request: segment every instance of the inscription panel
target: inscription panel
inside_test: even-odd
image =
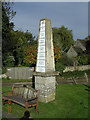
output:
[[[45,38],[45,32],[40,32],[40,38]]]
[[[39,39],[39,42],[44,42],[45,44],[45,39]]]
[[[45,72],[45,67],[37,67],[36,70],[38,72]]]
[[[39,46],[45,46],[45,42],[39,42]]]
[[[38,52],[45,52],[45,46],[39,46],[38,48]]]
[[[37,59],[45,59],[45,53],[38,53],[38,55]]]
[[[45,32],[45,26],[40,28],[40,32]]]
[[[38,53],[38,57],[42,57],[40,56],[45,57],[45,53]]]
[[[38,45],[38,50],[37,63],[36,71],[39,72],[45,72],[45,20],[41,21],[40,22],[40,33]]]
[[[45,60],[45,56],[38,56],[37,60]]]
[[[45,60],[38,59],[37,62],[37,66],[45,66]]]

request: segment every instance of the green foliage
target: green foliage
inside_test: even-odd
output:
[[[83,56],[78,56],[78,64],[81,65],[87,65],[88,63],[88,59],[87,55],[81,55]]]
[[[7,118],[3,118],[0,120],[9,120]]]
[[[57,62],[55,68],[56,66],[56,71],[59,71],[62,75],[64,68],[65,70],[65,65],[63,63],[59,62]]]
[[[36,36],[32,37],[34,36],[29,32],[28,31],[24,32],[20,31],[15,31],[13,30],[14,24],[14,23],[9,21],[15,16],[16,12],[14,12],[12,6],[13,6],[12,2],[3,2],[2,5],[2,36],[3,40],[1,41],[3,41],[2,48],[2,54],[3,52],[2,57],[3,65],[6,66],[10,66],[8,65],[12,66],[13,64],[9,57],[9,53],[10,54],[14,57],[15,61],[15,66],[22,65],[23,63],[24,58],[25,54],[25,49],[29,47],[31,45],[36,43],[35,39],[34,41],[35,37]]]
[[[15,40],[17,41],[15,47],[13,51],[14,57],[15,55],[15,62],[16,64],[15,65],[21,64],[24,65],[24,61],[25,53],[26,49],[31,45],[35,44],[36,41],[34,40],[35,36],[34,38],[31,33],[27,31],[25,33],[20,31],[16,31],[16,39]],[[15,32],[15,31],[14,30],[14,32]],[[26,64],[26,66],[27,66],[27,65]]]
[[[9,21],[15,16],[16,12],[13,11],[12,6],[13,6],[12,2],[2,2],[2,54],[3,52],[2,57],[2,61],[3,61],[7,58],[8,54],[8,53],[11,49],[10,35],[10,31],[13,30],[14,24],[14,23]]]
[[[73,64],[73,59],[68,57],[67,57],[66,53],[63,53],[61,57],[61,62],[66,66],[72,66]]]
[[[70,47],[74,42],[73,37],[72,30],[68,30],[68,28],[66,28],[63,26],[60,27],[62,28],[53,28],[53,35],[54,45],[56,45],[60,46],[61,49],[65,51],[69,49]]]
[[[2,74],[6,73],[7,71],[6,67],[2,67]]]
[[[56,63],[56,71],[58,71],[62,74],[64,69],[65,69],[66,66],[70,66],[73,65],[73,59],[72,58],[68,58],[66,54],[67,53],[61,53],[61,57],[59,61],[57,62]]]
[[[87,63],[89,66],[90,62],[90,54],[85,55],[87,56],[87,59],[88,63]]]
[[[25,52],[27,48],[31,45],[35,44],[36,41],[34,40],[35,36],[34,38],[31,33],[26,31],[27,32],[17,31],[12,31],[14,30],[10,31],[9,44],[10,48],[9,46],[8,53],[12,54],[13,58],[14,56],[15,62],[15,66],[16,66],[20,65],[18,64],[23,65],[24,58],[25,56]],[[3,60],[4,61],[8,58],[4,57]],[[5,55],[8,56],[8,55],[9,54]]]
[[[32,63],[31,65],[28,61],[27,63],[25,57],[23,61],[23,66],[30,67],[32,67]]]
[[[14,66],[14,62],[12,58],[11,57],[7,57],[6,60],[3,61],[4,65],[7,67],[13,67]]]
[[[62,77],[66,78],[70,78],[75,77],[75,78],[80,77],[84,77],[84,75],[86,72],[89,77],[90,73],[90,70],[86,70],[84,71],[74,71],[72,72],[70,71],[62,73]]]

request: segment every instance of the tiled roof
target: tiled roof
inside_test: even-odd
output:
[[[73,47],[73,48],[78,54],[79,55],[83,54],[83,53],[82,49],[77,47]]]

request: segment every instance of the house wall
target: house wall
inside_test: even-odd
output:
[[[86,49],[82,44],[80,41],[76,41],[75,45],[73,46],[81,48],[84,52]]]
[[[68,50],[67,55],[67,56],[73,58],[71,57],[76,57],[78,55],[74,49],[73,49],[71,45],[71,48]]]

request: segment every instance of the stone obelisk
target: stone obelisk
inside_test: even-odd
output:
[[[56,84],[55,80],[56,82],[55,71],[54,55],[53,44],[53,40],[52,33],[51,20],[50,20],[46,18],[40,20],[39,29],[38,44],[37,62],[36,67],[36,71],[34,75],[35,75],[35,89],[40,90],[40,96],[39,101],[44,102],[46,103],[55,99],[55,82]]]

